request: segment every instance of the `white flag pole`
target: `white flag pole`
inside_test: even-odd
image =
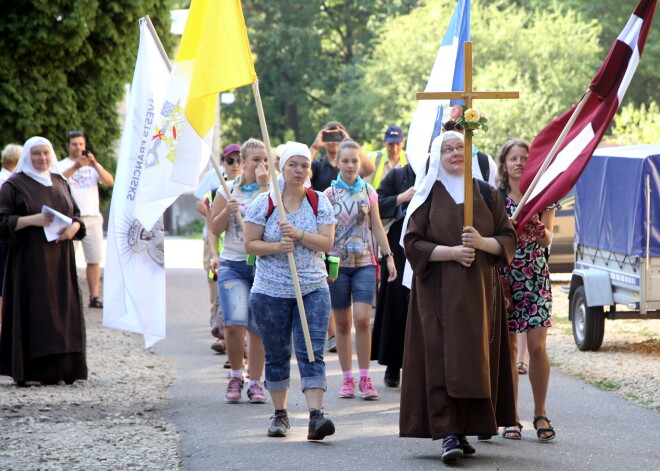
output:
[[[266,146],[269,163],[269,170],[273,184],[273,188],[276,200],[280,221],[286,221],[286,215],[284,211],[275,168],[273,152],[271,147],[258,85],[258,79],[253,84],[253,90],[264,142]],[[287,255],[296,297],[309,361],[314,362],[315,358],[307,323],[306,316],[294,255],[291,251]]]

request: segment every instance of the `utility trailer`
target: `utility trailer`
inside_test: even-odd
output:
[[[660,145],[638,145],[597,149],[576,185],[575,220],[575,264],[569,290],[569,318],[572,323],[574,340],[581,351],[598,350],[603,342],[605,319],[660,319]]]

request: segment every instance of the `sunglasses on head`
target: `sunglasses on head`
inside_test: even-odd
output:
[[[70,131],[68,134],[69,139],[70,138],[77,137],[83,137],[85,136],[84,132],[80,131]]]
[[[233,165],[235,163],[240,163],[240,158],[236,158],[228,157],[223,160],[229,165]]]
[[[463,130],[463,126],[459,124],[452,122],[448,122],[444,124],[444,127],[446,131],[451,131],[455,129],[461,131],[459,130]]]

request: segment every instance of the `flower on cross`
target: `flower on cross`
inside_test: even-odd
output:
[[[471,136],[475,130],[481,130],[484,132],[488,132],[487,117],[484,113],[474,108],[468,108],[467,106],[455,105],[449,111],[450,118],[464,128],[466,132]]]

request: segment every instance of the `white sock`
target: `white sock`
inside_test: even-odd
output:
[[[259,383],[259,381],[255,380],[249,380],[248,384],[248,388],[249,388],[256,384],[258,385]]]
[[[231,369],[231,377],[241,378],[242,380],[243,376],[243,371],[242,369],[236,370]]]

